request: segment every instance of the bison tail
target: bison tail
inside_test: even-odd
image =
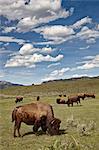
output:
[[[12,121],[13,123],[16,117],[16,111],[18,110],[14,109],[12,113]]]

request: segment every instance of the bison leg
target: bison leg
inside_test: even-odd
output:
[[[14,137],[16,137],[16,132],[17,126],[17,122],[15,122],[14,129]]]
[[[71,104],[73,108],[73,101]]]
[[[21,123],[22,122],[18,123],[17,128],[19,138],[21,135],[19,130],[20,130]]]
[[[70,103],[67,103],[68,107],[70,106]]]
[[[41,125],[39,120],[36,120],[34,124],[33,131],[36,132],[37,132],[40,126]]]
[[[46,116],[42,116],[41,119],[41,125],[42,131],[46,132],[47,131],[46,120],[47,119]]]
[[[16,135],[16,129],[18,133],[19,138],[21,135],[19,130],[20,128],[21,122],[19,122],[15,121],[14,130],[14,137],[18,137]]]

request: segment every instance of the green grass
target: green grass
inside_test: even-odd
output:
[[[73,136],[75,140],[79,143],[85,147],[80,150],[99,150],[99,80],[95,81],[94,79],[93,83],[91,80],[86,82],[84,81],[78,81],[74,85],[74,81],[72,82],[61,83],[57,83],[50,85],[52,83],[50,83],[46,85],[42,85],[42,88],[38,86],[36,87],[31,87],[11,88],[3,90],[2,91],[2,95],[0,101],[0,137],[1,135],[0,144],[0,149],[3,150],[39,150],[39,147],[40,148],[52,145],[57,140],[61,141],[62,142],[66,141],[66,142],[71,139],[72,141],[72,136]],[[35,102],[36,100],[36,94],[39,94],[39,91],[41,96],[41,101],[44,102],[48,103],[52,105],[54,110],[55,116],[61,119],[61,128],[59,129],[66,129],[66,132],[65,130],[65,134],[63,134],[56,136],[40,135],[38,136],[34,134],[30,134],[26,135],[22,138],[14,138],[13,135],[13,125],[14,125],[11,121],[11,114],[14,107],[16,106],[15,101],[15,96],[19,94],[21,95],[25,95],[23,102],[21,102],[16,105],[22,105],[20,104]],[[91,98],[87,100],[81,101],[82,106],[78,106],[74,103],[74,107],[67,107],[67,105],[60,105],[56,104],[56,100],[57,96],[54,92],[57,91],[58,93],[61,92],[69,94],[74,94],[79,92],[77,91],[84,91],[84,89],[90,92],[90,93],[95,91],[96,97],[96,99],[91,99]],[[88,122],[93,121],[97,124],[96,125],[95,129],[91,132],[91,135],[87,136],[80,136],[76,129],[77,128],[68,128],[67,130],[66,128],[67,124],[67,119],[72,116],[73,114],[74,119],[78,120],[82,123],[90,123]],[[22,135],[24,134],[32,131],[32,126],[28,126],[24,124],[22,124],[21,129],[21,131],[20,129]],[[51,94],[47,96],[48,92],[49,93]],[[56,86],[56,90],[55,91],[55,86]],[[66,87],[69,86],[69,89]]]

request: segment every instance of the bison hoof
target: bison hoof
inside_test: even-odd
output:
[[[14,139],[15,138],[18,136],[14,135]]]

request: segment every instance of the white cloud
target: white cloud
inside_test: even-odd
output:
[[[51,67],[60,65],[59,61],[58,63],[54,63],[47,66],[49,67],[46,68],[50,68]]]
[[[41,80],[43,81],[47,81],[61,78],[66,72],[70,70],[70,68],[66,67],[68,68],[63,68],[59,70],[56,70],[52,71],[49,75],[45,75],[47,76]]]
[[[95,55],[97,56],[92,57],[92,60],[90,56],[89,58],[91,59],[87,61],[84,65],[80,66],[79,66],[75,69],[83,69],[87,70],[95,68],[99,68],[99,55]],[[88,57],[87,58],[88,60]]]
[[[85,41],[89,44],[93,44],[97,42],[96,41],[95,38],[91,38]]]
[[[41,34],[41,36],[42,34],[44,38],[48,40],[52,40],[52,42],[57,43],[62,43],[64,41],[71,39],[71,35],[72,37],[75,33],[73,29],[71,27],[59,25],[53,25],[55,26],[50,26],[42,27],[34,30],[36,31],[36,32]]]
[[[51,53],[57,49],[53,49],[50,47],[43,47],[41,50],[41,52],[46,53]]]
[[[89,45],[85,47],[81,47],[78,49],[82,50],[89,49],[91,47]]]
[[[92,23],[92,18],[91,18],[87,16],[88,17],[82,18],[82,19],[77,21],[77,22],[72,25],[73,28],[75,29],[79,29],[84,25],[88,23],[92,24],[90,23]]]
[[[47,23],[51,21],[55,20],[59,18],[65,18],[71,15],[72,15],[74,8],[71,8],[71,9],[67,11],[61,7],[61,5],[62,1],[60,0],[35,0],[30,0],[30,1],[26,6],[24,0],[4,0],[6,1],[0,0],[0,15],[2,15],[6,17],[10,20],[19,20],[17,27],[17,31],[19,32],[24,31],[24,32],[29,31],[33,28],[43,23]],[[10,32],[11,28],[7,28],[6,31]]]
[[[51,55],[46,55],[45,57],[45,55],[34,53],[36,54],[30,55],[22,55],[18,54],[15,56],[11,57],[11,59],[6,62],[5,67],[21,67],[19,66],[23,67],[21,66],[28,67],[35,67],[35,64],[42,62],[55,62],[60,61],[63,57],[63,55],[59,55],[55,57],[49,56]]]
[[[22,55],[27,55],[32,54],[36,52],[38,52],[42,53],[47,54],[51,53],[56,50],[57,49],[55,49],[51,47],[35,48],[33,45],[34,44],[27,43],[29,44],[25,44],[20,48],[19,53]]]
[[[87,42],[85,43],[91,44],[95,43],[97,38],[99,38],[99,32],[96,28],[92,27],[93,28],[89,28],[85,25],[87,25],[87,23],[92,24],[94,23],[91,18],[87,16],[88,17],[83,18],[72,25],[66,26],[60,25],[46,26],[34,29],[34,31],[41,34],[42,36],[43,34],[44,39],[48,40],[45,42],[39,42],[38,44],[42,45],[47,44],[61,44],[61,43],[75,39],[84,40]],[[79,33],[78,31],[77,33],[75,29],[80,29]],[[87,46],[86,49],[90,47],[88,46]],[[83,49],[82,47],[81,49]]]
[[[19,53],[22,55],[27,55],[31,54],[36,51],[37,51],[37,49],[33,47],[33,45],[29,43],[27,44],[25,44],[20,48]]]
[[[5,27],[3,31],[2,32],[4,33],[8,33],[16,29],[16,27]]]
[[[60,18],[65,18],[71,15],[71,9],[69,13],[69,11],[61,10],[57,11],[59,12],[54,12],[53,14],[53,12],[48,10],[48,11],[45,13],[49,15],[45,16],[41,16],[41,17],[34,16],[32,17],[28,16],[30,17],[26,17],[20,20],[17,26],[18,29],[16,30],[19,32],[23,32],[21,31],[26,32],[30,30],[31,30],[37,26],[43,23],[47,23],[51,21],[53,21]]]
[[[99,24],[97,24],[96,29],[99,30]]]
[[[84,59],[92,59],[96,56],[86,56],[84,57],[82,58]]]
[[[25,41],[22,39],[17,39],[13,37],[5,36],[0,36],[0,41],[3,42],[15,42],[21,44],[23,44]]]
[[[84,26],[79,33],[76,34],[76,37],[82,40],[86,40],[87,42],[93,39],[94,39],[94,43],[95,41],[95,39],[99,38],[99,31],[98,31],[94,29],[89,29],[88,27]]]
[[[74,78],[82,77],[86,76],[89,76],[86,74],[75,74],[71,76]]]

